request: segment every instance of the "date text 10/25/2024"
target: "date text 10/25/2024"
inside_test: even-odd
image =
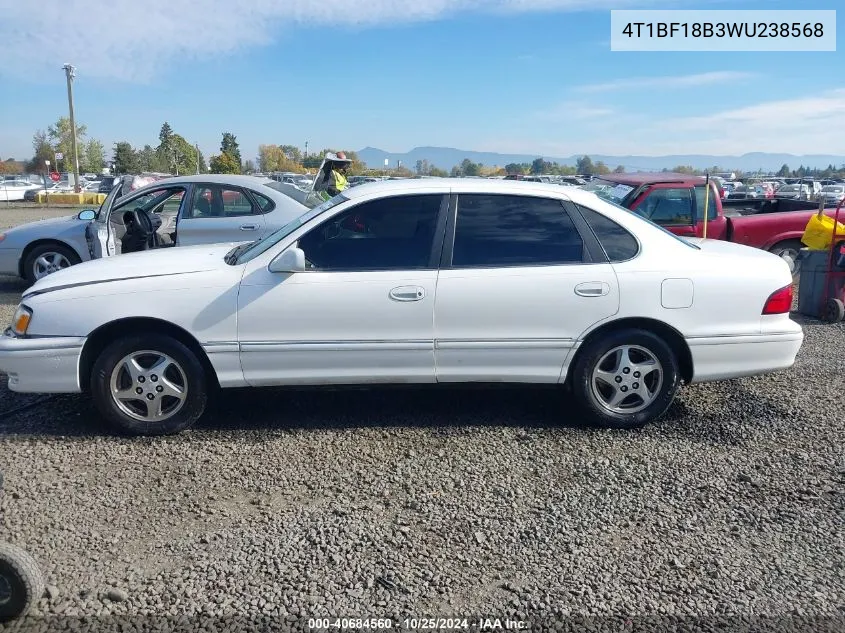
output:
[[[529,622],[507,618],[437,618],[422,617],[418,618],[405,618],[399,621],[394,621],[388,618],[308,618],[308,629],[315,631],[348,630],[408,630],[441,631],[455,630],[460,631],[488,631],[505,630],[520,631],[529,629]]]

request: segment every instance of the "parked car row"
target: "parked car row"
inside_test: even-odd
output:
[[[204,413],[212,389],[240,387],[398,383],[536,383],[568,388],[585,417],[604,427],[635,428],[666,412],[681,385],[771,372],[792,366],[803,341],[802,327],[791,320],[792,276],[784,260],[764,251],[723,240],[682,239],[651,220],[664,205],[675,207],[676,195],[637,196],[637,212],[577,187],[483,179],[388,180],[353,187],[309,210],[269,185],[282,183],[245,176],[190,176],[166,179],[121,197],[118,184],[98,211],[13,229],[2,236],[3,270],[34,277],[0,343],[0,367],[13,391],[50,393],[89,392],[102,415],[128,434],[169,434],[189,428]],[[137,252],[125,253],[126,236],[141,230],[157,233]]]

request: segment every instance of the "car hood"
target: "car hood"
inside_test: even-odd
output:
[[[76,215],[71,215],[54,218],[50,218],[27,223],[3,231],[7,236],[25,233],[32,229],[38,230],[50,227],[61,227],[74,224],[87,224],[91,221],[83,220],[79,220]]]
[[[132,253],[84,262],[59,271],[41,279],[24,292],[23,298],[62,289],[124,280],[189,274],[223,269],[228,267],[224,260],[225,254],[235,246],[237,243],[177,247]]]

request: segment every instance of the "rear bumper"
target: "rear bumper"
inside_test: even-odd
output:
[[[699,338],[687,339],[693,362],[693,376],[692,383],[715,381],[764,374],[788,368],[793,365],[803,342],[804,335],[800,325],[790,321],[789,331],[756,335]]]
[[[0,338],[0,372],[8,374],[8,388],[16,392],[39,393],[77,393],[81,391],[79,377],[79,361],[85,341],[85,337],[16,338],[7,330]]]

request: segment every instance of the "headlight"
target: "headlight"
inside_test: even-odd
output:
[[[13,317],[12,325],[12,329],[14,333],[20,336],[24,336],[26,333],[32,317],[32,310],[22,304],[18,306],[18,307]]]

